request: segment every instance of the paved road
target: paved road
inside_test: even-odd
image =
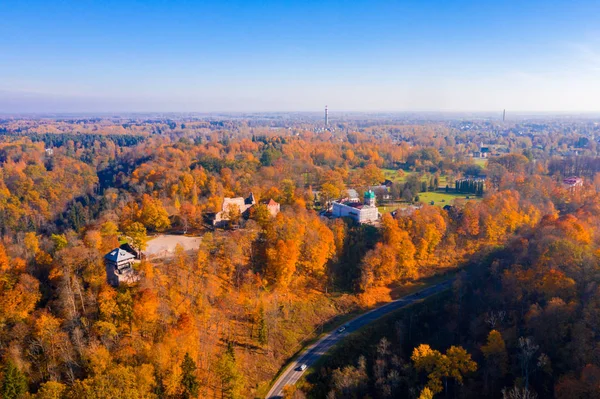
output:
[[[374,321],[396,310],[406,306],[418,300],[429,297],[450,287],[452,283],[452,279],[429,287],[417,293],[409,295],[388,303],[361,315],[353,319],[346,324],[346,329],[340,333],[336,331],[330,333],[324,336],[308,348],[293,362],[289,366],[279,377],[267,395],[266,399],[278,399],[283,397],[283,388],[287,385],[292,385],[296,383],[305,372],[300,370],[300,365],[305,364],[308,368],[312,365],[333,346],[349,334]]]

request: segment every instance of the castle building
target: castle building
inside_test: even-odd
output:
[[[232,198],[226,197],[224,198],[221,211],[216,213],[210,213],[205,215],[205,219],[213,228],[227,227],[229,224],[231,215],[236,214],[245,219],[249,219],[250,209],[258,203],[252,192],[247,198],[239,197]],[[272,199],[265,201],[262,202],[267,208],[271,216],[274,217],[280,212],[280,204]]]
[[[241,197],[231,198],[224,198],[221,211],[216,213],[213,218],[211,222],[213,226],[218,227],[222,227],[226,225],[229,221],[231,212],[238,213],[243,216],[252,206],[256,204],[256,200],[252,192],[250,195],[246,198]]]
[[[342,217],[349,217],[358,222],[359,223],[370,223],[378,220],[380,216],[376,203],[376,194],[371,189],[364,193],[364,202],[353,201],[346,199],[333,202],[331,212],[332,216],[337,218]]]

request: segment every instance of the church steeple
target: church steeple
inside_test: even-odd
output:
[[[376,198],[375,193],[371,190],[369,190],[364,193],[364,205],[375,207],[376,205]]]

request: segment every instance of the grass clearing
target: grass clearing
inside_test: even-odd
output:
[[[387,203],[378,206],[378,209],[381,214],[389,213],[400,208],[405,208],[412,204],[405,202],[390,202],[392,203]]]
[[[484,158],[473,158],[474,163],[477,165],[482,166],[480,167],[485,168],[487,167],[488,159]]]
[[[408,178],[412,175],[418,174],[417,172],[409,171],[400,169],[400,170],[392,169],[382,169],[383,172],[386,179],[390,180],[396,183],[402,183],[406,182]],[[441,188],[445,188],[446,184],[453,186],[455,181],[449,182],[448,177],[444,175],[440,175],[438,178],[438,186]],[[428,182],[433,175],[428,173],[423,173],[421,176],[421,181]],[[402,171],[402,174],[397,173],[401,170]],[[487,161],[486,159],[482,161]]]
[[[420,202],[424,203],[429,204],[433,201],[433,205],[442,207],[446,205],[451,205],[455,199],[464,199],[475,200],[477,201],[481,199],[473,194],[469,194],[450,192],[434,191],[436,192],[423,192],[418,194]]]
[[[385,178],[397,183],[401,183],[405,182],[408,177],[412,174],[415,174],[415,172],[408,171],[400,169],[382,169],[382,170],[384,174]],[[401,170],[403,173],[401,174],[397,173]]]

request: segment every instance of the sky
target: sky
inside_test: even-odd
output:
[[[0,3],[0,113],[43,112],[247,112],[320,111],[328,104],[330,111],[438,111],[449,112],[506,110],[521,112],[600,112],[600,1],[447,1],[359,1],[285,1],[79,0],[5,0]]]

